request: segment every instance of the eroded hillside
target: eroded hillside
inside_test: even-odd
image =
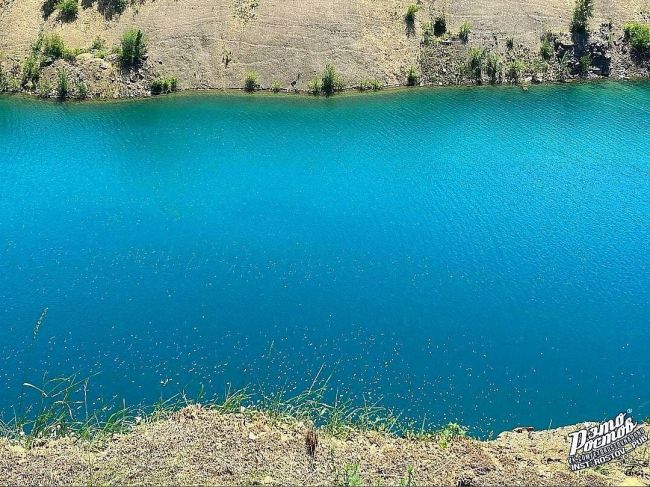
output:
[[[529,60],[538,57],[541,33],[549,31],[568,37],[574,0],[485,0],[478,2],[467,0],[422,0],[417,2],[419,9],[412,24],[405,20],[405,12],[411,2],[391,0],[138,0],[120,5],[129,0],[80,0],[78,12],[74,18],[63,19],[56,8],[49,16],[43,14],[44,0],[0,0],[0,44],[5,72],[21,78],[22,64],[40,35],[58,32],[68,49],[83,49],[81,54],[67,60],[73,80],[83,78],[92,93],[114,96],[136,95],[148,90],[151,78],[174,75],[183,89],[242,88],[245,72],[257,71],[262,88],[274,82],[283,88],[306,89],[310,80],[319,74],[327,63],[334,65],[344,78],[347,86],[353,86],[362,80],[377,79],[384,85],[405,84],[409,67],[415,67],[424,82],[456,83],[460,77],[458,73],[470,46],[486,47],[503,54],[509,50]],[[613,41],[622,38],[622,26],[629,21],[650,21],[650,0],[596,0],[589,28],[597,34],[603,24],[611,25],[610,46],[616,51]],[[125,30],[131,27],[140,28],[148,38],[148,57],[138,73],[124,71],[111,53]],[[445,17],[447,34],[432,46],[425,41],[431,22],[438,16]],[[53,75],[64,61],[46,60],[43,66],[43,78],[55,83]],[[85,52],[96,38],[103,42],[107,55],[100,58]],[[472,26],[467,43],[458,38],[459,29],[464,22]],[[514,47],[507,49],[508,38],[513,39]],[[527,70],[531,76],[540,68],[534,67]],[[647,66],[643,65],[640,75],[647,73]]]

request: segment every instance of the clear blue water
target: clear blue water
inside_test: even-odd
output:
[[[650,415],[650,83],[489,89],[420,90],[327,99],[251,96],[179,96],[139,102],[60,104],[0,97],[0,408],[10,412],[23,382],[76,372],[90,375],[93,395],[144,404],[202,384],[211,392],[222,393],[227,383],[305,388],[323,363],[337,388],[358,400],[366,392],[407,416],[442,423],[455,419],[480,431],[499,431],[523,424],[544,427],[603,417],[630,408],[640,417]],[[46,306],[49,312],[32,344],[34,322]]]

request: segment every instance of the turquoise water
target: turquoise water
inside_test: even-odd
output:
[[[650,83],[489,89],[418,90],[349,97],[182,96],[127,103],[56,104],[17,98],[0,98],[0,408],[10,412],[23,382],[72,373],[92,375],[91,394],[137,404],[203,385],[209,392],[222,393],[227,384],[305,388],[323,364],[335,387],[358,400],[366,393],[408,416],[443,423],[454,419],[481,431],[498,431],[522,424],[544,427],[606,416],[631,408],[636,417],[650,416],[650,183]],[[46,306],[48,313],[34,340],[34,323]]]

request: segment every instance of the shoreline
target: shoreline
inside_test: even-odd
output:
[[[268,88],[262,88],[252,91],[247,91],[242,88],[198,88],[182,89],[174,92],[155,95],[150,94],[142,96],[122,97],[100,97],[79,99],[73,98],[59,99],[55,97],[43,97],[36,93],[30,92],[0,92],[0,99],[18,98],[53,104],[97,104],[140,102],[151,100],[158,100],[196,96],[217,97],[248,98],[260,97],[270,99],[275,98],[279,99],[291,97],[299,99],[326,100],[346,98],[358,98],[364,96],[378,96],[383,94],[387,95],[412,91],[427,91],[431,92],[449,90],[517,89],[522,92],[541,88],[599,85],[608,84],[615,85],[638,84],[650,83],[650,77],[640,76],[624,79],[614,79],[601,77],[584,79],[576,79],[561,81],[547,81],[539,83],[525,83],[475,84],[471,83],[449,84],[424,83],[416,86],[398,85],[387,86],[377,90],[360,90],[355,87],[346,88],[341,91],[329,96],[312,94],[305,90],[285,91],[276,92]]]

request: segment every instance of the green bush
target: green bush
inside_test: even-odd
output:
[[[366,91],[370,89],[370,85],[369,81],[365,80],[361,80],[358,85],[357,87],[359,91]]]
[[[415,22],[416,13],[418,12],[419,8],[416,4],[412,4],[407,7],[407,10],[404,17],[404,18],[407,23],[412,24]]]
[[[376,78],[370,80],[370,84],[373,91],[377,91],[381,90],[384,86],[383,82],[380,80]]]
[[[415,86],[418,84],[419,80],[419,76],[415,67],[414,66],[410,66],[407,71],[407,73],[406,82],[407,86]]]
[[[625,23],[624,30],[625,38],[637,52],[644,54],[650,52],[650,24],[645,24],[636,22]]]
[[[104,40],[101,37],[97,36],[93,39],[93,41],[91,46],[91,50],[103,50],[105,46]]]
[[[178,79],[175,77],[166,77],[157,79],[151,82],[150,87],[151,94],[155,95],[174,92],[178,90]]]
[[[506,71],[506,76],[516,83],[519,83],[523,74],[526,69],[526,65],[525,62],[519,59],[515,59],[508,64]]]
[[[24,86],[30,83],[35,84],[38,80],[40,76],[40,60],[37,55],[32,55],[27,58],[23,64],[22,69],[22,85]]]
[[[576,0],[576,2],[571,23],[571,31],[575,33],[585,33],[588,27],[588,22],[593,14],[593,0]]]
[[[160,79],[155,79],[157,80],[153,80],[150,84],[150,91],[152,95],[162,94],[164,90],[166,93],[165,85],[164,81]]]
[[[558,76],[560,80],[564,80],[569,76],[570,70],[569,61],[573,58],[568,52],[564,52],[564,54],[559,58],[558,63]]]
[[[77,56],[83,52],[87,52],[85,50],[78,48],[68,48],[66,47],[63,52],[63,59],[67,60],[68,61],[74,61]]]
[[[321,77],[321,91],[327,96],[331,95],[338,91],[342,91],[344,87],[344,81],[342,77],[336,70],[334,66],[330,64],[327,64],[323,73]]]
[[[123,13],[127,6],[127,0],[98,0],[97,4],[98,6],[98,10],[102,13],[107,17],[111,17],[115,14],[119,14]]]
[[[275,80],[271,82],[270,88],[272,92],[277,93],[281,91],[282,89],[282,85],[280,81]]]
[[[39,47],[44,56],[48,57],[57,58],[63,58],[65,51],[65,46],[63,41],[59,34],[54,33],[49,35],[43,36],[37,43],[37,50]]]
[[[135,66],[141,63],[146,52],[147,39],[144,33],[139,29],[131,28],[124,32],[121,38],[120,45],[120,58],[123,64],[129,66]]]
[[[44,98],[49,97],[51,90],[52,90],[50,81],[46,78],[44,78],[39,81],[37,89],[39,97],[40,97]]]
[[[469,38],[469,36],[471,32],[471,25],[469,22],[465,21],[461,26],[459,30],[459,36],[462,41],[467,42]]]
[[[8,86],[8,81],[7,76],[5,72],[1,63],[0,64],[0,92],[3,92],[7,90]]]
[[[57,72],[57,95],[59,99],[63,99],[67,98],[68,93],[69,89],[68,80],[68,74],[66,68],[60,68]]]
[[[376,78],[371,79],[363,80],[358,85],[359,91],[369,91],[367,90],[379,91],[383,86],[381,81]]]
[[[579,58],[579,69],[580,73],[584,75],[587,74],[590,68],[591,64],[591,59],[589,55],[590,54],[586,54]]]
[[[485,71],[490,80],[490,83],[494,84],[501,79],[501,66],[502,64],[501,59],[498,54],[489,52],[485,57],[484,65],[485,67]]]
[[[56,7],[59,11],[59,16],[64,20],[70,21],[76,19],[78,12],[78,0],[60,0]]]
[[[438,37],[444,35],[446,32],[446,21],[445,17],[441,16],[435,18],[433,25],[433,31],[434,35]]]
[[[77,98],[81,99],[85,99],[87,97],[88,93],[88,89],[86,83],[82,81],[80,81],[76,83],[76,90]]]
[[[553,47],[549,40],[545,38],[542,42],[540,48],[540,54],[543,59],[547,60],[551,59],[552,55],[553,55],[554,51]]]
[[[45,0],[41,7],[41,9],[44,18],[47,18],[56,10],[57,6],[58,0]]]
[[[321,92],[321,79],[317,78],[314,78],[308,82],[307,89],[308,92],[312,94],[317,95]]]
[[[245,91],[251,92],[256,90],[260,88],[259,74],[255,71],[250,71],[245,74],[244,87]]]
[[[468,75],[473,77],[479,80],[481,79],[483,64],[485,57],[485,50],[480,48],[472,47],[468,49],[468,54],[466,62],[466,71]]]
[[[432,42],[435,38],[433,31],[433,27],[431,23],[427,22],[422,25],[422,44],[427,46],[432,44],[434,42]]]

